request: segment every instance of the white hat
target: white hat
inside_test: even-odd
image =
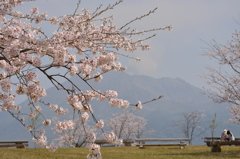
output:
[[[224,132],[227,132],[226,128],[225,130],[224,128]]]

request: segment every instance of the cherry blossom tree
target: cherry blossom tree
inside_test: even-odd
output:
[[[204,54],[216,62],[217,66],[207,67],[209,73],[201,77],[205,78],[207,83],[210,87],[205,89],[209,95],[214,102],[221,103],[225,102],[230,103],[231,107],[227,109],[232,116],[232,118],[228,121],[233,123],[240,124],[240,92],[240,86],[239,88],[240,78],[239,52],[240,42],[239,40],[240,34],[237,30],[232,35],[232,39],[225,44],[221,45],[216,42],[213,44],[209,45],[209,47]]]
[[[183,118],[177,122],[175,124],[176,127],[180,129],[180,130],[184,135],[186,138],[190,138],[190,144],[192,144],[192,139],[198,136],[204,132],[206,130],[199,126],[200,124],[201,118],[202,120],[205,116],[206,115],[202,112],[192,111],[194,112],[184,113],[183,114]]]
[[[98,6],[95,11],[91,12],[84,8],[80,10],[81,0],[76,3],[76,9],[72,11],[67,15],[55,16],[49,17],[46,12],[41,13],[38,7],[33,7],[26,13],[20,10],[18,6],[23,6],[27,3],[35,0],[0,0],[0,80],[0,92],[1,110],[7,112],[20,122],[24,127],[29,128],[28,124],[23,121],[32,114],[23,111],[25,107],[30,107],[39,112],[44,126],[50,126],[52,122],[49,116],[44,115],[42,110],[46,110],[54,112],[58,116],[65,115],[70,113],[74,115],[71,120],[57,121],[54,127],[56,131],[61,132],[74,129],[74,123],[73,119],[79,118],[82,122],[83,130],[86,135],[86,139],[89,143],[90,153],[87,158],[101,158],[100,147],[93,143],[96,137],[94,132],[88,132],[84,125],[89,115],[96,124],[96,128],[101,129],[106,139],[111,142],[122,142],[112,133],[108,134],[103,131],[104,122],[100,119],[96,119],[92,108],[89,102],[93,100],[101,101],[108,100],[111,107],[128,108],[126,107],[133,106],[140,110],[143,104],[148,102],[139,102],[136,104],[131,104],[126,100],[117,98],[118,94],[115,90],[110,90],[103,92],[94,88],[88,81],[100,82],[106,72],[113,71],[123,71],[127,68],[121,65],[118,57],[124,57],[138,61],[141,60],[129,54],[140,49],[144,51],[151,47],[147,44],[142,44],[147,40],[155,36],[155,32],[159,30],[172,30],[171,26],[140,31],[134,28],[131,28],[131,24],[155,12],[156,8],[145,14],[130,21],[122,26],[118,27],[112,23],[113,16],[103,17],[100,16],[120,4],[123,0],[118,1],[105,7],[102,5]],[[57,90],[66,92],[66,99],[69,105],[69,109],[44,101],[46,94],[45,84],[38,79],[45,77]],[[27,130],[33,135],[33,139],[38,146],[42,146],[54,151],[58,147],[52,143],[48,142],[44,128],[40,128],[36,134],[30,129]],[[70,76],[74,76],[85,83],[89,89],[85,90],[71,80]],[[29,102],[28,106],[15,104],[15,99],[26,96]],[[142,34],[153,32],[153,35],[143,37]],[[54,32],[49,33],[47,28],[56,28]],[[61,80],[67,81],[69,85],[62,85]]]
[[[107,124],[111,131],[113,131],[118,137],[119,138],[127,139],[132,138],[132,139],[136,138],[140,138],[142,136],[146,134],[151,135],[150,133],[154,132],[150,129],[146,130],[147,123],[146,119],[145,119],[142,117],[134,115],[134,112],[132,111],[125,111],[122,113],[113,114],[113,117],[109,120]]]
[[[59,136],[59,138],[53,140],[54,145],[56,145],[59,147],[82,147],[86,146],[87,142],[87,137],[86,132],[96,132],[96,127],[92,125],[88,125],[87,122],[82,122],[87,120],[83,118],[85,117],[83,116],[88,116],[87,113],[84,113],[82,118],[75,119],[74,122],[73,129],[60,130],[60,132],[57,128],[55,131]],[[55,119],[54,121],[59,125],[61,122],[57,121],[60,119]]]

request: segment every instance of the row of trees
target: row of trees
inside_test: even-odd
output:
[[[138,116],[134,115],[136,111],[136,110],[127,111],[127,110],[122,113],[113,114],[111,118],[105,120],[105,131],[111,132],[115,134],[118,138],[125,139],[134,139],[144,137],[148,137],[154,134],[156,132],[155,131],[147,126],[147,122],[145,118]],[[83,124],[80,119],[75,119],[74,122],[74,128],[69,130],[56,131],[59,137],[58,139],[54,140],[56,146],[57,145],[67,147],[80,147],[84,146],[88,143],[86,134],[84,129],[89,132],[96,132],[96,135],[98,139],[102,139],[101,134],[98,132],[96,127],[90,124],[88,123],[90,122],[85,123],[85,126],[81,125]],[[38,128],[42,125],[39,121],[40,121],[40,115],[38,112],[34,112],[34,110],[31,111],[37,115],[29,120],[29,124],[31,128],[33,133],[37,133],[38,132]],[[55,118],[55,122],[59,121]]]
[[[106,131],[114,133],[118,138],[127,139],[133,139],[145,137],[150,137],[156,133],[156,131],[148,126],[147,120],[140,116],[135,116],[136,110],[129,111],[125,110],[125,111],[121,113],[113,114],[111,118],[104,120],[105,126]],[[96,126],[90,125],[88,121],[84,127],[80,119],[74,119],[74,128],[69,130],[57,131],[56,132],[60,137],[54,141],[56,145],[68,147],[80,147],[85,146],[88,142],[85,133],[84,129],[90,132],[96,132],[97,130]],[[208,130],[208,128],[204,128],[200,126],[201,124],[201,120],[205,117],[205,113],[201,111],[192,111],[194,112],[183,113],[183,116],[172,126],[178,128],[181,134],[183,134],[186,138],[190,138],[191,140],[189,144],[192,144],[192,140]],[[34,113],[36,113],[36,116],[30,119],[29,122],[31,128],[34,133],[37,133],[38,127],[42,124],[39,123],[40,119],[40,113],[32,111]],[[215,129],[218,125],[216,121],[216,113],[209,127],[211,130],[211,135],[214,136]],[[101,135],[97,131],[96,135],[98,139],[102,139]],[[59,121],[56,118],[55,121]]]
[[[118,138],[127,139],[134,139],[148,137],[155,135],[156,131],[148,126],[147,120],[140,116],[136,116],[134,110],[129,111],[125,111],[122,113],[113,114],[109,120],[105,120],[106,128],[109,132],[113,132]],[[187,138],[191,139],[189,143],[191,145],[193,139],[198,137],[204,133],[209,130],[211,131],[211,136],[214,137],[216,128],[217,128],[218,124],[216,119],[217,115],[215,114],[213,119],[208,127],[201,127],[202,119],[207,115],[202,111],[191,111],[193,112],[183,113],[182,117],[172,126],[177,128],[181,134],[182,134]],[[83,126],[81,126],[80,120],[75,120],[75,126],[73,130],[63,131],[58,134],[61,136],[60,145],[63,145],[71,147],[78,147],[85,146],[87,142],[86,141],[86,136],[84,135]],[[96,127],[87,125],[89,127],[84,127],[90,131],[96,131]],[[101,136],[97,137],[101,139]]]

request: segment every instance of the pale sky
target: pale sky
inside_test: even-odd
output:
[[[172,25],[173,29],[171,32],[167,31],[158,31],[157,36],[146,42],[151,45],[151,50],[142,52],[138,52],[133,56],[141,58],[141,62],[136,63],[132,60],[123,63],[128,67],[127,72],[131,74],[144,75],[150,76],[156,78],[166,77],[181,78],[191,84],[201,88],[206,86],[204,80],[197,76],[206,73],[205,67],[214,64],[208,58],[201,55],[208,44],[212,43],[213,39],[220,43],[225,43],[226,41],[231,39],[231,34],[240,27],[235,21],[240,22],[240,0],[126,0],[113,10],[103,15],[113,15],[115,19],[114,21],[118,26],[122,26],[127,22],[137,17],[147,13],[150,10],[158,6],[158,10],[155,13],[148,17],[131,25],[134,28],[138,28],[138,30],[148,29],[169,26],[167,25]],[[47,11],[49,15],[60,15],[73,13],[78,0],[42,0],[38,2],[32,2],[23,8],[28,10],[33,6],[40,6],[40,11]],[[99,4],[104,4],[105,6],[110,3],[114,3],[114,0],[82,0],[81,8],[86,8],[93,11]]]

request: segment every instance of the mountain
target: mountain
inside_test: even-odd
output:
[[[229,129],[233,132],[238,132],[239,126],[232,124],[228,124],[227,120],[231,117],[226,109],[229,105],[225,104],[218,104],[214,103],[204,94],[204,90],[194,86],[179,78],[170,78],[166,77],[158,79],[142,75],[130,75],[124,72],[112,72],[105,75],[103,79],[100,83],[90,82],[91,85],[97,90],[101,90],[101,92],[109,90],[114,90],[118,91],[118,98],[127,99],[131,104],[135,104],[139,101],[146,102],[161,95],[165,96],[162,99],[143,105],[143,109],[135,114],[143,117],[148,121],[149,127],[153,128],[157,132],[154,137],[164,138],[165,137],[184,137],[174,125],[177,122],[182,119],[183,113],[187,113],[193,111],[205,111],[206,117],[202,119],[201,126],[206,128],[210,125],[215,113],[217,114],[218,127],[216,129],[216,135],[219,137],[223,129]],[[18,138],[18,140],[26,139],[31,140],[30,136],[18,122],[17,122],[8,114],[4,112],[0,112],[0,120],[5,122],[0,123],[1,130],[0,133],[0,140],[8,140]],[[96,119],[107,119],[114,113],[118,113],[124,111],[118,108],[111,108],[107,101],[100,102],[92,101],[90,104],[92,105]],[[53,86],[47,90],[48,96],[43,99],[48,103],[52,103],[67,108],[68,106],[66,99],[66,93],[62,91],[58,91]],[[89,86],[85,83],[73,77],[70,78],[83,90],[89,89]],[[204,144],[200,137],[203,136],[210,136],[211,132],[208,129],[204,134],[194,139],[193,144]],[[48,116],[52,116],[52,112],[42,112]],[[71,86],[66,82],[62,83],[69,88]],[[28,101],[21,103],[22,106],[27,105]],[[233,134],[236,136],[240,136],[240,134]]]

